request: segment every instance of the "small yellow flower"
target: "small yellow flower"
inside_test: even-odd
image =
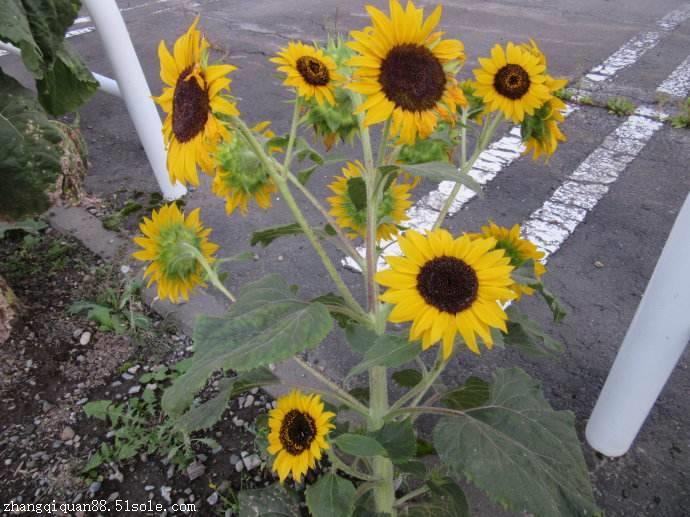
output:
[[[342,169],[342,175],[335,178],[328,188],[336,195],[327,198],[331,208],[329,212],[335,218],[338,225],[343,228],[348,228],[353,231],[348,234],[350,238],[365,237],[367,216],[365,185],[362,176],[363,165],[360,161],[349,162]],[[379,224],[377,230],[377,240],[388,240],[398,234],[398,225],[410,218],[405,211],[413,204],[409,199],[413,185],[408,183],[399,183],[395,180],[384,193],[378,208],[378,214]]]
[[[198,184],[197,166],[210,175],[213,169],[212,154],[218,141],[229,136],[225,128],[214,114],[218,113],[233,116],[240,115],[235,104],[220,94],[224,91],[228,91],[231,80],[226,75],[237,68],[231,65],[207,65],[204,58],[209,44],[197,28],[198,16],[186,33],[175,42],[173,54],[169,52],[164,42],[160,42],[158,51],[161,64],[161,79],[167,85],[160,96],[153,98],[167,114],[163,126],[164,139],[168,149],[167,164],[171,182]]]
[[[342,76],[338,73],[335,61],[322,50],[299,42],[289,42],[287,46],[278,53],[278,57],[272,58],[270,61],[279,65],[278,70],[284,72],[287,76],[283,84],[296,89],[299,96],[308,99],[315,98],[320,105],[326,102],[332,105],[335,104],[334,90],[337,83],[343,80]]]
[[[527,114],[531,114],[553,95],[545,83],[546,79],[544,60],[532,52],[509,41],[505,49],[500,45],[496,45],[491,49],[491,58],[479,58],[480,68],[473,70],[476,80],[475,89],[476,95],[482,98],[487,107],[488,111],[501,111],[505,117],[516,123],[521,123]]]
[[[468,234],[472,240],[487,238],[492,238],[496,240],[496,249],[502,249],[510,259],[510,262],[516,269],[523,265],[527,260],[532,260],[534,264],[534,275],[538,281],[547,270],[541,261],[544,257],[544,253],[538,250],[538,248],[530,241],[521,237],[521,228],[517,223],[511,228],[501,227],[492,222],[481,228],[481,233]],[[510,286],[516,294],[518,300],[523,294],[530,295],[534,294],[534,289],[526,285],[515,282]]]
[[[327,441],[328,433],[336,426],[331,422],[336,414],[324,410],[324,405],[319,395],[314,394],[306,395],[296,390],[278,399],[276,407],[269,412],[269,420],[268,453],[274,456],[273,469],[278,475],[281,483],[291,474],[294,480],[299,482],[309,469],[314,468],[317,461],[321,459],[323,451],[330,448]]]
[[[137,259],[149,263],[143,277],[149,277],[148,286],[157,283],[158,297],[176,303],[181,299],[188,300],[190,293],[198,286],[205,286],[203,279],[203,268],[189,248],[193,246],[210,264],[215,261],[214,254],[218,249],[217,245],[208,241],[211,230],[204,228],[200,219],[200,209],[195,209],[186,217],[174,203],[163,206],[159,211],[154,210],[150,219],[145,217],[139,228],[144,235],[134,238],[135,243],[144,248],[132,254]]]
[[[393,323],[412,322],[409,337],[411,341],[421,339],[423,349],[427,349],[441,340],[443,356],[446,360],[452,354],[457,333],[461,335],[468,348],[478,355],[477,334],[490,349],[493,345],[491,327],[507,332],[507,316],[499,304],[517,297],[510,287],[513,281],[510,275],[513,267],[502,249],[495,249],[496,242],[494,238],[480,238],[473,240],[467,235],[454,239],[447,230],[439,229],[423,235],[410,229],[398,240],[403,257],[391,256],[385,257],[390,269],[376,273],[376,282],[389,288],[380,299],[395,305],[388,319]]]
[[[371,18],[372,26],[350,33],[353,41],[348,45],[360,55],[350,58],[347,64],[355,69],[352,82],[347,87],[365,96],[365,101],[356,112],[365,112],[365,125],[371,125],[391,119],[391,135],[398,135],[400,144],[413,144],[417,138],[426,138],[433,133],[440,118],[454,121],[457,106],[467,104],[454,76],[465,58],[462,41],[441,38],[443,32],[434,32],[441,18],[442,9],[439,5],[425,21],[423,8],[418,8],[409,0],[405,10],[397,0],[391,0],[389,16],[369,4],[366,9]]]

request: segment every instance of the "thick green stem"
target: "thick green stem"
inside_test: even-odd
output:
[[[313,230],[302,213],[290,190],[286,180],[280,173],[280,165],[267,155],[261,144],[255,138],[251,131],[241,119],[234,117],[232,121],[263,163],[280,192],[298,224],[310,242],[336,286],[348,305],[356,310],[364,312],[344,282],[316,236]]]
[[[487,146],[497,126],[503,119],[500,114],[495,115],[482,129],[477,142],[473,153],[468,161],[466,155],[467,138],[466,125],[467,120],[464,110],[463,115],[461,133],[461,157],[460,174],[467,174],[480,154]],[[456,182],[451,192],[444,203],[438,217],[433,226],[434,230],[440,228],[445,220],[452,204],[456,198],[462,185],[460,182]]]
[[[416,489],[411,491],[400,498],[395,502],[395,506],[397,507],[401,506],[408,501],[417,497],[424,494],[429,491],[428,485],[423,485]]]
[[[376,162],[378,166],[382,165],[385,157],[385,153],[388,141],[389,132],[391,121],[389,117],[385,122],[382,128],[381,135],[381,139],[378,150],[377,155],[377,160]]]
[[[370,408],[369,431],[379,430],[384,424],[384,418],[388,410],[388,397],[387,368],[378,366],[369,369],[370,395]],[[374,488],[374,499],[377,512],[395,515],[394,504],[395,498],[393,477],[394,473],[393,463],[388,458],[381,456],[375,456],[372,460],[372,467],[374,476],[381,479],[381,483]]]
[[[332,216],[328,212],[310,191],[292,173],[288,172],[287,177],[290,182],[297,187],[312,205],[319,211],[336,233],[342,248],[363,270],[364,263],[362,257],[356,249]]]

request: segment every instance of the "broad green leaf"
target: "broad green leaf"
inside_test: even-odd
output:
[[[56,116],[75,111],[91,97],[98,89],[99,84],[82,61],[66,48],[59,48],[56,54],[56,59],[52,67],[46,71],[43,78],[37,81],[38,99],[49,113]]]
[[[41,51],[33,37],[24,8],[20,0],[3,0],[0,4],[0,41],[9,42],[22,51],[22,58],[27,68],[36,74],[41,74]]]
[[[42,212],[50,205],[46,191],[54,187],[57,176],[61,171],[61,160],[63,153],[61,145],[64,135],[59,124],[48,119],[43,109],[36,100],[33,93],[0,70],[0,184],[0,214],[11,219],[19,219],[24,216]]]
[[[307,505],[310,513],[314,517],[348,517],[352,515],[355,501],[355,488],[351,481],[342,478],[332,473],[328,473],[321,476],[315,484],[309,486],[305,492]]]
[[[360,457],[387,456],[387,451],[375,438],[363,435],[348,433],[337,436],[334,441],[338,448],[347,454]]]
[[[396,334],[386,334],[379,337],[375,343],[368,349],[364,355],[364,360],[353,368],[347,375],[346,379],[364,372],[373,366],[385,366],[391,368],[399,367],[413,360],[421,351],[421,346],[419,342],[409,342],[406,337]]]
[[[213,372],[220,370],[232,370],[242,372],[285,360],[302,351],[316,347],[328,334],[332,328],[333,321],[324,305],[317,303],[309,303],[298,299],[285,281],[277,275],[270,275],[246,285],[240,292],[237,300],[224,317],[199,317],[194,333],[195,352],[188,370],[164,393],[163,408],[169,414],[176,415],[188,407],[195,395],[204,385]]]
[[[386,451],[389,458],[395,463],[405,462],[415,456],[417,448],[416,437],[413,425],[408,418],[399,422],[394,421],[386,423],[383,427],[371,435],[377,442],[381,444]]]
[[[497,370],[491,385],[489,399],[485,405],[467,410],[461,415],[441,418],[434,431],[434,443],[441,459],[457,477],[463,476],[485,491],[492,500],[514,511],[549,517],[597,515],[599,511],[594,502],[587,469],[574,426],[574,415],[568,411],[554,411],[543,397],[539,384],[519,368]]]
[[[253,233],[251,239],[250,244],[253,246],[259,244],[265,248],[275,240],[281,237],[293,235],[298,235],[304,233],[298,223],[292,223],[292,224],[270,227]]]
[[[353,325],[345,329],[346,338],[349,344],[354,351],[362,355],[363,355],[371,348],[378,338],[378,335],[371,329],[361,325]]]
[[[418,479],[425,479],[427,475],[427,467],[423,462],[415,460],[411,460],[402,463],[396,464],[396,466],[400,472],[410,475]]]
[[[417,370],[413,369],[406,369],[399,371],[392,374],[392,378],[396,383],[402,387],[410,388],[416,386],[423,378],[422,373]]]
[[[310,300],[312,303],[317,302],[323,304],[328,309],[330,314],[340,327],[346,329],[356,324],[355,321],[348,313],[353,313],[347,305],[343,297],[333,293],[329,293]]]
[[[452,409],[460,410],[464,410],[481,406],[487,403],[490,395],[490,384],[478,377],[470,376],[464,385],[448,392],[443,395],[442,400],[443,404]]]
[[[296,493],[283,487],[279,484],[275,484],[268,487],[260,489],[244,490],[240,491],[238,496],[239,504],[239,517],[301,517],[299,499]]]
[[[407,515],[417,517],[469,517],[469,506],[463,490],[451,478],[444,478],[440,479],[433,479],[426,482],[430,490],[420,501],[409,505],[407,509]]]
[[[563,351],[563,345],[546,334],[537,323],[529,318],[515,306],[511,305],[506,311],[509,318],[507,325],[508,333],[503,336],[503,341],[505,345],[514,347],[530,355],[537,356],[552,356]]]
[[[187,435],[199,430],[212,428],[219,421],[226,409],[230,398],[235,379],[229,378],[224,378],[219,385],[219,393],[215,396],[207,401],[197,406],[192,407],[185,413],[174,421],[174,426],[183,433]]]
[[[469,175],[460,171],[456,166],[447,162],[438,162],[430,162],[411,165],[404,165],[403,169],[416,176],[428,179],[435,182],[448,181],[460,183],[480,195],[482,195],[482,191],[481,186]]]

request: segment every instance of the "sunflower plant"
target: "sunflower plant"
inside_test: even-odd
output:
[[[165,90],[157,100],[168,114],[164,129],[172,181],[198,184],[198,169],[213,176],[212,191],[225,200],[228,215],[271,207],[274,193],[287,207],[294,221],[255,232],[250,243],[264,245],[292,235],[308,239],[331,282],[322,295],[309,301],[282,277],[272,274],[230,291],[219,268],[233,258],[221,258],[198,209],[186,214],[170,204],[143,220],[136,257],[148,264],[145,273],[161,299],[186,300],[197,287],[210,284],[226,295],[231,307],[223,316],[200,316],[194,332],[194,353],[187,371],[166,390],[161,404],[185,437],[212,427],[221,417],[231,397],[253,387],[277,384],[284,389],[264,423],[257,422],[265,457],[277,480],[273,487],[240,493],[240,515],[303,515],[302,502],[314,516],[387,515],[469,515],[469,505],[462,487],[469,481],[506,509],[541,516],[598,514],[571,412],[551,409],[536,381],[520,368],[499,368],[489,380],[470,374],[459,380],[443,374],[449,362],[507,347],[545,356],[561,348],[518,308],[521,298],[542,296],[558,321],[565,315],[557,299],[544,285],[544,254],[514,226],[506,229],[490,221],[478,232],[452,233],[442,226],[460,187],[478,188],[468,172],[504,121],[520,125],[525,149],[535,157],[552,155],[564,137],[559,128],[565,106],[554,94],[564,82],[549,75],[545,56],[534,41],[496,45],[473,73],[461,78],[465,54],[464,44],[438,31],[442,7],[430,11],[390,0],[388,12],[367,5],[370,25],[350,33],[349,39],[333,36],[325,47],[292,41],[272,59],[285,86],[295,95],[289,134],[274,135],[265,121],[255,126],[244,121],[230,90],[231,65],[209,63],[209,45],[195,21],[170,52],[162,42],[159,51]],[[309,364],[301,354],[320,345],[337,326],[359,360],[341,384]],[[436,220],[424,228],[410,228],[408,215],[414,188],[421,182],[449,181],[454,185]],[[338,159],[317,152],[302,134],[309,130],[328,149],[350,142],[349,157],[333,177],[324,200],[309,187],[313,171]],[[273,375],[271,365],[290,359],[313,376],[318,389],[294,385]],[[349,288],[328,251],[331,246],[362,272],[362,291]],[[204,403],[194,399],[212,377],[220,376],[217,393]],[[309,221],[301,208],[305,202],[315,208],[321,222]],[[348,391],[353,382],[365,379],[367,386]]]

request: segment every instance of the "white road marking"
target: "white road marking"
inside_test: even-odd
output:
[[[663,123],[655,118],[663,118],[665,114],[659,113],[654,119],[640,114],[649,112],[641,110],[629,117],[611,133],[606,137],[600,146],[587,156],[563,184],[556,189],[548,200],[538,209],[534,211],[522,225],[523,236],[533,242],[547,257],[557,251],[574,230],[585,218],[588,212],[604,197],[611,185],[644,148],[654,134],[662,127]]]
[[[690,89],[690,56],[688,56],[657,89],[657,92],[664,93],[678,97],[685,97]]]
[[[669,13],[656,22],[656,30],[649,31],[638,34],[627,42],[601,64],[595,67],[585,76],[585,80],[594,83],[611,80],[619,71],[633,64],[649,50],[655,47],[664,35],[670,32],[690,17],[690,4],[686,3],[680,8]]]

